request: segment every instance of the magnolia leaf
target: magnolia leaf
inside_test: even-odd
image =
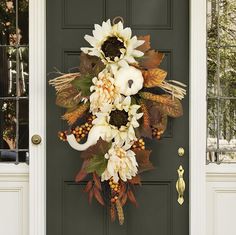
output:
[[[101,182],[99,177],[94,171],[93,173],[93,179],[96,187],[101,191],[102,189]]]
[[[99,190],[97,190],[99,189],[95,187],[94,190],[94,196],[99,203],[104,206],[105,204],[101,194]]]
[[[175,98],[170,95],[162,95],[162,97],[166,97],[164,98],[168,99],[168,104],[158,104],[159,108],[162,113],[174,118],[175,118],[179,117],[183,115],[183,108],[181,103],[179,99]]]
[[[144,36],[138,36],[138,40],[143,40],[145,41],[142,45],[137,48],[136,49],[145,53],[147,51],[151,48],[150,43],[150,35],[146,35]]]
[[[69,87],[65,89],[64,89],[57,94],[56,100],[56,104],[61,107],[66,108],[74,108],[81,100],[81,96],[79,94],[78,90],[76,89],[72,86]]]
[[[77,107],[71,111],[65,113],[62,117],[62,119],[67,121],[69,125],[73,125],[78,119],[82,117],[89,108],[90,105],[89,102],[85,102],[87,103],[82,103],[77,106],[79,107]]]
[[[160,64],[162,61],[164,57],[164,54],[162,53],[160,53],[154,50],[150,50],[146,52],[143,57],[140,58],[140,66],[146,69],[148,69],[157,68]]]
[[[105,66],[104,65],[100,59],[101,58],[99,58],[95,56],[91,56],[82,52],[80,56],[80,64],[79,69],[81,74],[84,75],[90,74],[94,76],[96,76],[103,70]]]
[[[88,160],[87,159],[85,160],[84,161],[82,165],[81,169],[77,174],[75,178],[75,180],[77,183],[82,181],[87,175],[88,174],[86,170],[84,169],[86,168],[88,164]]]
[[[128,196],[127,197],[127,193],[124,193],[120,200],[122,206],[124,206],[126,204]]]
[[[84,187],[84,192],[88,193],[92,188],[93,184],[93,181],[91,180],[89,181],[88,181],[85,188]]]
[[[147,70],[145,70],[142,72],[144,80],[144,86],[148,88],[159,86],[165,79],[167,75],[167,72],[161,69],[157,68],[153,69]]]
[[[153,164],[151,163],[149,157],[150,159],[150,155],[151,151],[149,150],[132,150],[134,151],[136,155],[136,159],[139,167],[138,168],[138,172],[141,173],[145,171],[153,170],[154,168]]]
[[[140,175],[136,175],[134,178],[133,176],[131,180],[129,180],[129,183],[134,184],[138,185],[136,184],[141,185],[141,179]]]
[[[90,95],[91,93],[90,88],[93,84],[92,80],[94,76],[93,76],[90,74],[86,75],[84,75],[77,79],[73,80],[71,84],[80,92],[82,97],[86,97]]]
[[[88,159],[90,159],[95,156],[100,155],[104,156],[108,151],[111,147],[112,143],[111,142],[107,142],[103,140],[100,138],[95,145],[90,146],[90,147],[81,153],[81,158]]]
[[[92,201],[94,194],[94,189],[93,188],[89,191],[88,196],[89,204],[93,203],[92,202]]]
[[[135,205],[137,207],[138,206],[134,193],[133,194],[132,190],[128,190],[127,195],[131,203]]]
[[[105,155],[97,155],[95,156],[89,160],[88,166],[87,166],[85,170],[86,170],[87,173],[91,173],[95,172],[99,175],[97,176],[101,176],[102,174],[105,170],[106,169],[108,160],[103,156]]]

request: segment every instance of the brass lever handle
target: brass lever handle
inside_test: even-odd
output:
[[[185,186],[185,182],[183,177],[184,173],[184,169],[183,169],[182,165],[180,165],[177,171],[178,175],[178,179],[176,183],[176,189],[178,193],[178,200],[177,200],[180,205],[182,205],[184,202],[184,196]]]

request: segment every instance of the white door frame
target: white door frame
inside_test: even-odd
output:
[[[29,90],[30,94],[29,104],[30,116],[30,136],[37,134],[41,135],[42,139],[42,144],[35,146],[30,143],[30,215],[29,230],[31,235],[46,235],[46,85],[46,52],[46,0],[29,0],[29,27],[30,31],[29,40],[30,82],[30,86]],[[190,95],[190,167],[190,235],[205,235],[206,226],[205,221],[206,215],[205,210],[205,170],[206,136],[206,0],[190,0]]]

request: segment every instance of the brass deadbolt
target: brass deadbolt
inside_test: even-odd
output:
[[[36,145],[40,144],[42,140],[41,136],[40,136],[36,134],[32,136],[31,140],[34,145]]]
[[[184,148],[182,147],[181,147],[178,149],[178,153],[179,157],[183,157],[185,152]]]

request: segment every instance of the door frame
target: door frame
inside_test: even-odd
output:
[[[190,56],[189,54],[190,62],[190,98],[189,102],[190,118],[189,130],[190,138],[189,142],[190,150],[189,178],[190,182],[189,221],[189,235],[206,235],[206,199],[205,176],[206,135],[206,122],[207,118],[206,109],[206,80],[207,76],[206,59],[206,0],[190,0],[190,6],[189,10],[190,16]],[[29,97],[30,137],[34,134],[39,134],[42,138],[41,144],[37,145],[30,144],[29,187],[30,185],[29,196],[29,217],[30,235],[46,235],[46,86],[48,85],[45,78],[46,72],[46,0],[30,0],[29,4],[29,65],[30,81],[35,80],[29,84]]]

